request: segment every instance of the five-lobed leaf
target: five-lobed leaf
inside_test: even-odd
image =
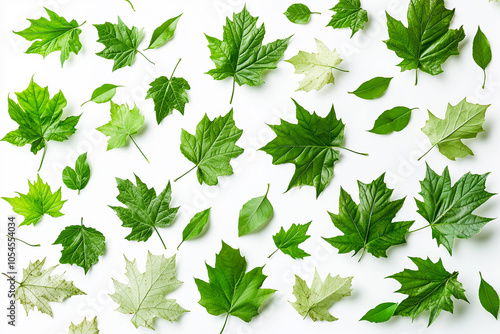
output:
[[[83,268],[86,274],[92,266],[96,264],[99,260],[99,256],[104,255],[105,249],[105,236],[94,228],[83,226],[83,217],[80,225],[75,225],[67,226],[59,235],[53,244],[61,244],[63,248],[61,252],[61,257],[59,261],[62,264],[75,264]]]
[[[263,289],[261,287],[267,276],[263,274],[263,267],[258,267],[246,272],[247,262],[238,249],[234,249],[222,241],[222,247],[220,253],[216,254],[215,267],[205,264],[208,272],[209,283],[195,277],[195,282],[200,293],[200,299],[199,304],[206,308],[208,313],[215,316],[226,314],[226,322],[229,315],[236,316],[246,322],[250,322],[253,318],[259,314],[259,309],[266,300],[274,294],[276,290],[270,289]]]
[[[499,309],[500,305],[500,300],[498,294],[492,286],[487,282],[483,278],[481,272],[479,272],[480,278],[480,284],[478,293],[481,304],[484,308],[487,311],[491,314],[498,320]]]
[[[19,125],[18,129],[7,133],[2,140],[17,146],[31,145],[31,152],[35,154],[42,149],[46,149],[47,142],[51,140],[63,142],[76,132],[76,127],[81,115],[75,116],[69,116],[61,120],[63,109],[68,104],[61,90],[51,99],[47,86],[43,88],[34,82],[32,76],[28,88],[22,92],[16,93],[18,103],[15,103],[12,99],[8,98],[8,112],[11,118]],[[39,169],[41,168],[45,156],[43,154]]]
[[[353,94],[361,98],[370,100],[379,98],[384,95],[390,83],[393,78],[391,77],[376,77],[361,84],[355,91],[349,92],[349,94]]]
[[[388,48],[396,53],[397,56],[404,59],[397,65],[401,67],[401,71],[411,70],[415,69],[417,74],[418,69],[435,76],[443,72],[441,66],[451,55],[459,55],[458,44],[466,37],[462,26],[457,30],[449,29],[451,21],[454,15],[454,10],[449,10],[445,8],[444,0],[411,0],[408,9],[408,27],[406,27],[399,21],[395,19],[387,13],[387,22],[389,37],[385,42]],[[417,75],[415,82],[417,85]]]
[[[155,330],[154,323],[155,318],[162,318],[169,321],[176,321],[184,313],[188,311],[183,308],[173,299],[166,299],[165,296],[179,287],[183,283],[176,278],[175,255],[169,258],[162,255],[154,255],[148,252],[146,264],[146,269],[144,273],[140,273],[136,264],[136,260],[130,261],[125,257],[126,267],[126,271],[125,275],[128,279],[128,285],[113,279],[115,293],[110,295],[111,299],[119,305],[116,311],[126,314],[133,314],[131,321],[137,329],[140,326]]]
[[[264,196],[253,198],[245,203],[239,213],[238,226],[238,236],[242,236],[252,232],[262,227],[269,221],[273,214],[273,208],[267,196],[269,191],[270,185],[268,184],[266,192]]]
[[[344,71],[337,67],[342,61],[342,60],[336,50],[330,51],[324,43],[316,39],[317,53],[310,53],[299,50],[298,54],[285,61],[288,62],[294,66],[296,74],[305,74],[305,78],[300,81],[297,91],[301,90],[308,92],[314,89],[314,90],[318,91],[323,88],[326,84],[334,84],[335,80],[333,73],[333,69]]]
[[[206,210],[196,213],[184,229],[182,235],[182,242],[178,245],[177,250],[181,246],[184,241],[190,240],[200,235],[209,221],[209,217],[211,208],[206,209]]]
[[[82,153],[77,159],[75,165],[75,169],[68,166],[64,168],[62,174],[62,178],[65,185],[70,189],[74,190],[78,190],[78,195],[81,190],[85,188],[89,181],[91,174],[90,166],[87,162],[87,153]]]
[[[463,139],[475,138],[479,132],[485,131],[482,127],[485,120],[485,115],[486,111],[490,105],[474,104],[467,102],[465,98],[455,106],[448,104],[444,119],[440,119],[435,116],[428,110],[429,118],[421,131],[428,136],[432,146],[422,157],[426,155],[436,145],[441,153],[451,160],[458,158],[462,158],[468,155],[474,155],[471,149],[462,142]]]
[[[173,38],[178,22],[182,14],[178,15],[178,16],[171,18],[164,22],[164,23],[154,30],[150,43],[147,49],[155,49],[160,47],[166,44],[169,40]]]
[[[408,297],[398,304],[394,314],[401,316],[409,316],[414,319],[425,310],[430,311],[428,326],[432,324],[443,309],[453,314],[453,303],[451,296],[468,302],[461,283],[457,280],[458,272],[449,273],[444,267],[440,258],[435,264],[429,258],[425,259],[413,257],[409,257],[417,267],[418,270],[405,269],[401,272],[392,275],[387,277],[397,280],[402,286],[396,292],[408,295]]]
[[[180,148],[183,155],[196,165],[187,172],[178,178],[174,182],[181,178],[192,170],[197,169],[197,178],[200,184],[205,183],[208,185],[218,185],[218,177],[233,174],[233,170],[230,164],[231,159],[237,157],[242,154],[244,150],[236,145],[236,143],[244,131],[236,127],[233,117],[233,110],[231,109],[226,115],[217,117],[211,122],[206,113],[197,126],[195,135],[190,134],[186,130],[182,129],[181,136],[181,143]]]
[[[451,255],[455,238],[468,239],[478,233],[484,225],[494,219],[478,216],[471,213],[487,201],[493,194],[485,191],[485,184],[488,174],[481,175],[468,173],[463,175],[452,187],[448,167],[445,168],[442,175],[438,175],[427,165],[425,179],[420,182],[422,201],[416,199],[416,203],[418,208],[417,212],[428,222],[432,230],[432,238],[436,239],[438,246],[443,245]]]
[[[76,325],[72,323],[70,324],[69,329],[69,333],[67,334],[99,334],[99,332],[97,324],[97,317],[93,317],[92,321],[88,321],[85,317],[84,319],[80,324]]]
[[[392,246],[402,244],[406,242],[406,235],[414,221],[405,221],[393,222],[396,215],[403,205],[405,198],[390,201],[393,190],[388,188],[384,181],[385,173],[368,185],[358,181],[360,204],[356,204],[348,193],[342,187],[340,191],[339,202],[339,213],[335,214],[328,212],[333,223],[344,235],[323,239],[339,250],[339,253],[348,253],[352,251],[356,254],[362,249],[362,257],[365,251],[377,257],[387,257],[386,251]]]
[[[404,129],[409,123],[411,116],[411,111],[417,108],[409,108],[401,106],[398,106],[391,109],[384,111],[377,119],[374,124],[372,129],[368,131],[370,132],[382,135],[391,133],[395,131],[400,131]]]
[[[48,15],[50,20],[42,17],[36,20],[32,19],[28,19],[31,24],[29,28],[15,33],[30,41],[35,41],[25,52],[31,54],[36,53],[41,55],[45,58],[49,54],[55,51],[60,51],[61,68],[67,59],[68,61],[71,52],[78,54],[82,47],[79,37],[81,33],[80,27],[86,22],[79,24],[74,20],[68,22],[65,18],[58,15],[54,12],[44,7]]]
[[[374,308],[368,311],[359,321],[368,321],[374,323],[379,323],[388,321],[394,314],[398,305],[399,304],[391,302],[387,302],[378,305]]]
[[[329,273],[322,283],[322,281],[316,269],[310,289],[306,282],[295,274],[295,284],[293,288],[293,294],[296,298],[296,302],[290,302],[292,306],[296,309],[299,314],[305,318],[308,315],[314,321],[320,320],[325,321],[335,321],[339,319],[330,314],[328,310],[332,303],[339,301],[343,298],[351,295],[352,288],[351,287],[352,277],[343,278],[338,275],[333,278]]]
[[[291,37],[283,39],[279,39],[266,45],[262,45],[265,33],[265,28],[263,24],[258,28],[256,24],[258,18],[251,16],[245,6],[240,13],[233,13],[233,20],[226,18],[226,24],[223,29],[223,37],[222,41],[216,38],[206,35],[211,54],[210,58],[214,63],[216,68],[208,71],[207,74],[211,75],[215,80],[222,80],[228,77],[233,77],[233,90],[231,96],[230,103],[232,102],[234,91],[234,84],[236,83],[240,86],[244,84],[251,86],[255,86],[265,83],[261,77],[264,70],[275,69],[278,61],[282,58]]]
[[[49,315],[53,317],[52,309],[49,302],[61,302],[70,297],[76,295],[85,295],[85,293],[73,285],[73,282],[64,280],[63,274],[55,275],[50,274],[56,269],[57,265],[44,269],[45,257],[42,261],[38,260],[33,263],[31,261],[27,268],[23,269],[23,278],[16,290],[15,297],[23,306],[27,314],[36,307],[41,312]]]
[[[311,11],[306,5],[299,3],[295,3],[288,7],[286,11],[283,14],[287,17],[290,22],[298,24],[304,24],[308,23],[312,14],[320,14],[316,12],[311,12]]]
[[[486,68],[490,63],[492,58],[492,54],[490,44],[487,38],[481,30],[478,25],[478,29],[474,38],[472,51],[473,53],[473,58],[476,63],[483,71],[484,76],[482,88],[485,89],[486,75]]]
[[[131,233],[124,238],[128,240],[146,241],[150,238],[154,231],[157,233],[166,250],[166,247],[157,229],[158,228],[166,227],[171,225],[180,207],[170,207],[171,199],[171,186],[169,182],[163,191],[158,196],[154,188],[148,188],[136,174],[136,186],[129,180],[124,180],[116,177],[119,194],[117,198],[121,203],[127,206],[127,208],[115,206],[110,206],[122,221],[122,227],[132,228]]]
[[[286,232],[282,226],[278,233],[273,236],[273,240],[277,248],[294,259],[302,259],[311,255],[299,248],[299,245],[308,239],[310,236],[306,234],[311,222],[309,222],[305,224],[292,224]],[[275,253],[273,253],[268,257],[270,257]]]
[[[351,37],[358,31],[363,29],[366,22],[368,22],[368,16],[367,11],[361,8],[361,4],[360,0],[340,0],[331,10],[335,12],[327,26],[331,26],[333,28],[350,28],[352,32]]]
[[[120,87],[124,87],[123,86],[111,84],[103,84],[103,85],[95,89],[92,94],[90,100],[85,101],[81,106],[85,105],[87,102],[91,102],[91,101],[99,104],[111,101],[111,100],[114,96],[116,92],[116,88]]]
[[[47,214],[53,217],[59,217],[63,215],[60,211],[66,200],[61,200],[61,187],[56,192],[52,193],[51,189],[48,183],[44,183],[40,176],[37,174],[37,181],[31,183],[28,179],[29,189],[27,194],[18,193],[19,197],[10,198],[2,197],[5,200],[12,206],[14,212],[20,215],[24,216],[24,221],[18,226],[29,225],[36,225],[45,214]]]

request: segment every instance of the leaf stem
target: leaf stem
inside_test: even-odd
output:
[[[39,167],[37,171],[38,172],[40,171],[45,157],[47,149],[47,147],[46,142],[43,150],[42,158],[39,166]]]
[[[364,256],[366,252],[366,247],[363,247],[363,250],[359,259],[358,260],[358,264]]]
[[[267,257],[270,258],[279,250],[279,249],[280,248],[277,249],[272,253]]]
[[[143,56],[147,61],[154,65],[156,64],[153,62],[144,55],[141,51],[137,50],[137,52]]]
[[[346,150],[353,153],[365,156],[367,156],[370,154],[366,153],[361,153],[347,148],[342,146],[338,146],[338,148]]]
[[[486,76],[486,71],[487,70],[483,69],[484,76],[482,88],[483,90],[485,88]]]
[[[177,245],[177,249],[178,251],[181,245],[182,245],[185,240],[182,240],[178,246]]]
[[[267,187],[267,189],[265,194],[264,197],[265,199],[267,196],[270,188],[270,184],[268,182]]]
[[[233,76],[232,94],[231,92],[230,102],[228,103],[232,104],[233,96],[234,98],[235,84],[235,80]]]
[[[222,334],[222,333],[224,330],[228,320],[229,314],[230,313],[227,313],[223,326],[220,332],[220,334]]]
[[[135,141],[131,135],[129,135],[130,138],[140,152],[146,160],[149,164],[150,163],[148,159],[140,148]]]
[[[21,285],[21,283],[17,281],[12,277],[8,275],[7,274],[2,272],[2,275],[6,276],[8,278],[18,284]]]
[[[174,182],[176,182],[183,177],[189,173],[198,166],[196,166],[196,165],[194,166],[189,170],[180,176],[175,179]]]
[[[162,243],[164,247],[164,249],[168,249],[167,248],[161,236],[155,226],[154,229],[159,237],[159,238]]]
[[[432,147],[431,145],[431,148],[427,150],[424,154],[417,159],[417,161],[419,161],[433,149],[436,145],[435,143]]]
[[[174,68],[170,77],[170,81],[169,79],[170,82],[172,78],[176,70],[176,69],[179,64],[181,60],[181,58],[179,58]]]
[[[7,234],[6,235],[8,238],[13,239],[17,241],[19,241],[31,247],[40,247],[40,244],[31,244],[21,239],[11,236]]]
[[[348,72],[350,71],[342,69],[332,66],[332,68],[342,72]]]
[[[321,13],[319,12],[311,12],[311,14],[317,14],[321,15]]]
[[[408,233],[413,233],[424,229],[431,226],[430,224],[427,225],[420,228],[418,228],[414,230],[409,231]]]
[[[416,71],[415,74],[415,87],[418,83],[418,69],[414,70]]]

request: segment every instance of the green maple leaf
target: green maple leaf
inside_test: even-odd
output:
[[[122,226],[132,228],[131,232],[125,239],[130,240],[143,241],[147,241],[155,231],[156,232],[166,250],[166,247],[157,229],[158,228],[166,227],[171,225],[180,207],[170,208],[171,196],[171,186],[169,182],[165,189],[158,195],[153,187],[149,189],[136,174],[136,186],[129,180],[124,180],[116,177],[119,194],[117,198],[120,202],[127,206],[127,208],[116,206],[110,206],[116,213],[123,223]]]
[[[126,314],[133,314],[131,321],[137,329],[140,326],[152,329],[154,330],[154,319],[159,317],[169,321],[176,321],[181,315],[188,311],[183,308],[173,299],[166,299],[165,296],[179,287],[183,283],[176,278],[175,255],[169,258],[167,258],[162,255],[154,255],[148,252],[145,273],[140,273],[137,268],[136,260],[130,261],[125,257],[126,265],[126,276],[129,282],[125,284],[113,279],[115,289],[115,293],[110,295],[111,299],[119,305],[116,311]]]
[[[86,274],[91,267],[99,261],[99,256],[104,255],[105,249],[105,238],[102,233],[93,228],[84,226],[82,217],[80,225],[75,225],[67,226],[59,235],[53,244],[61,244],[63,247],[62,254],[59,262],[63,264],[75,264],[83,268]]]
[[[217,185],[219,176],[233,175],[233,170],[230,164],[231,159],[237,157],[243,153],[243,149],[236,145],[237,140],[241,137],[243,131],[237,128],[233,119],[233,109],[224,116],[218,116],[211,122],[206,113],[197,126],[195,136],[182,129],[181,135],[181,143],[180,148],[183,155],[189,160],[195,164],[191,169],[173,181],[176,181],[197,167],[197,177],[200,184],[205,183],[209,185]]]
[[[172,114],[173,110],[176,109],[183,115],[184,115],[185,104],[189,102],[187,92],[190,88],[188,82],[183,78],[173,77],[176,69],[180,61],[180,58],[170,77],[161,76],[150,83],[150,88],[147,92],[146,99],[152,98],[155,106],[156,118],[158,125],[168,115]]]
[[[208,41],[211,54],[211,58],[217,68],[207,71],[215,80],[221,80],[229,77],[233,77],[233,88],[230,101],[231,104],[233,98],[235,83],[240,86],[244,84],[251,86],[256,86],[263,83],[262,74],[263,70],[275,69],[277,63],[283,56],[288,44],[290,37],[283,39],[279,39],[266,45],[262,45],[265,33],[265,28],[263,23],[258,29],[256,24],[259,17],[253,17],[247,10],[245,6],[241,12],[233,14],[233,21],[226,17],[226,24],[223,29],[223,40],[206,35]]]
[[[310,236],[306,234],[311,222],[306,223],[308,224],[292,224],[286,232],[282,226],[280,231],[272,237],[277,248],[269,257],[270,258],[276,251],[281,250],[285,254],[289,255],[294,259],[302,259],[310,255],[298,247],[302,243],[307,240]]]
[[[448,168],[445,168],[442,175],[438,175],[427,165],[426,175],[423,181],[420,182],[422,191],[418,194],[422,195],[423,201],[415,200],[418,208],[417,212],[430,223],[425,228],[430,226],[432,230],[432,236],[437,242],[438,246],[443,245],[452,255],[453,243],[455,238],[467,239],[477,234],[484,225],[494,219],[479,216],[472,214],[474,210],[486,202],[493,194],[485,191],[485,184],[488,174],[481,175],[468,173],[464,175],[452,186]]]
[[[302,90],[308,92],[314,89],[314,90],[318,91],[323,88],[326,84],[334,84],[335,78],[332,71],[333,69],[345,72],[349,72],[336,67],[342,62],[342,60],[336,50],[330,51],[324,43],[316,39],[315,38],[318,53],[310,53],[299,50],[298,54],[285,61],[288,62],[294,66],[296,74],[305,74],[305,78],[300,81],[297,91]]]
[[[208,282],[195,278],[195,282],[197,286],[201,296],[199,304],[206,308],[208,313],[215,316],[226,314],[226,318],[221,333],[225,328],[229,315],[235,316],[247,322],[259,314],[258,310],[265,301],[274,294],[276,290],[270,289],[263,289],[261,287],[267,276],[262,273],[263,267],[257,267],[246,273],[246,268],[247,264],[245,258],[241,256],[240,251],[222,242],[222,247],[220,253],[216,255],[215,268],[206,264],[209,280]]]
[[[87,153],[82,153],[77,159],[75,165],[75,169],[68,166],[64,168],[62,173],[63,183],[70,189],[74,190],[78,190],[78,195],[81,190],[85,188],[90,178],[90,167],[87,161]]]
[[[141,112],[136,105],[131,110],[127,104],[123,105],[118,105],[111,101],[111,107],[110,111],[111,119],[108,123],[97,128],[97,130],[105,135],[110,137],[108,140],[107,150],[123,147],[127,143],[127,139],[130,138],[134,144],[149,164],[149,161],[132,136],[137,133],[144,124],[145,117],[139,113]]]
[[[40,150],[44,148],[42,159],[38,170],[40,170],[45,156],[47,142],[53,140],[62,142],[68,139],[76,130],[76,126],[81,116],[70,116],[61,120],[63,109],[68,103],[60,90],[51,100],[47,86],[43,88],[36,84],[32,77],[28,88],[22,92],[16,93],[18,103],[15,103],[12,99],[8,98],[8,111],[10,116],[19,126],[17,129],[6,134],[2,141],[6,141],[17,146],[31,145],[31,152],[35,154]]]
[[[340,251],[338,253],[347,253],[352,251],[356,254],[363,249],[362,257],[365,251],[377,257],[387,257],[386,250],[392,246],[402,244],[406,242],[405,237],[414,221],[408,221],[392,222],[396,215],[403,205],[405,198],[399,199],[394,201],[390,201],[393,190],[388,189],[384,181],[385,173],[368,185],[358,181],[360,204],[356,204],[345,190],[341,187],[339,199],[339,214],[335,214],[328,212],[333,223],[344,235],[331,238],[322,238]]]
[[[30,262],[27,268],[23,270],[23,278],[16,290],[15,297],[23,306],[27,314],[36,307],[41,312],[49,315],[53,318],[53,312],[48,302],[61,302],[70,297],[76,295],[85,295],[85,293],[73,285],[73,281],[67,281],[63,279],[63,274],[57,275],[51,275],[58,265],[54,266],[47,269],[43,269],[45,258],[41,261],[37,259],[34,263]]]
[[[28,19],[31,24],[29,28],[15,33],[30,41],[36,41],[27,49],[26,53],[34,53],[41,54],[44,58],[49,54],[55,51],[61,51],[60,58],[62,67],[67,59],[68,60],[71,52],[78,54],[82,46],[78,36],[82,33],[80,28],[85,22],[79,25],[75,19],[69,22],[63,17],[59,16],[54,12],[44,7],[48,15],[50,20],[42,17],[36,20],[32,19]]]
[[[29,225],[36,225],[45,214],[47,214],[53,217],[59,217],[63,215],[60,211],[66,200],[61,200],[61,187],[53,194],[48,183],[43,182],[39,175],[37,175],[37,181],[31,183],[28,179],[29,189],[27,194],[18,193],[19,197],[9,198],[1,197],[9,203],[17,214],[24,216],[24,221],[18,226]]]
[[[331,10],[335,12],[327,26],[330,26],[334,28],[350,28],[352,32],[351,37],[358,31],[363,29],[366,22],[368,22],[368,16],[367,11],[361,8],[361,4],[360,0],[340,0]]]
[[[337,119],[333,105],[328,115],[324,119],[315,113],[311,114],[292,99],[296,107],[296,117],[299,124],[292,124],[282,119],[280,125],[268,125],[276,133],[277,137],[260,149],[273,157],[273,165],[292,163],[297,167],[286,191],[297,186],[307,185],[315,186],[317,198],[332,179],[334,164],[339,158],[340,153],[339,149],[344,149],[356,153],[342,146],[344,139],[344,124],[341,120]]]
[[[415,84],[417,84],[417,73],[419,69],[432,75],[436,75],[443,72],[441,66],[450,56],[459,54],[458,47],[459,42],[466,37],[462,26],[457,30],[449,29],[451,21],[454,15],[454,10],[449,10],[445,8],[444,0],[411,0],[408,9],[408,28],[387,13],[387,23],[389,35],[389,39],[385,41],[388,49],[393,50],[397,56],[404,60],[397,65],[401,67],[401,71],[417,69]]]
[[[98,334],[99,332],[97,325],[97,317],[94,317],[92,321],[88,321],[85,317],[84,319],[80,324],[76,325],[72,323],[71,324],[69,328],[69,334]]]
[[[409,295],[408,297],[398,304],[394,315],[405,316],[410,316],[413,320],[422,312],[428,310],[430,311],[428,326],[432,324],[442,310],[453,313],[453,304],[451,296],[468,302],[461,283],[457,280],[458,272],[450,273],[446,271],[440,258],[435,264],[428,257],[426,260],[414,257],[410,258],[419,270],[411,270],[407,269],[388,277],[396,280],[401,284],[401,288],[395,292]]]
[[[332,303],[339,301],[343,298],[351,295],[352,288],[351,287],[352,277],[341,278],[339,275],[332,277],[329,273],[323,283],[316,269],[310,289],[306,282],[295,274],[295,284],[293,288],[293,294],[296,298],[296,301],[290,303],[304,319],[308,314],[313,321],[321,320],[324,321],[335,321],[339,319],[330,314],[328,310]]]
[[[133,26],[131,30],[124,24],[120,17],[118,17],[118,24],[113,24],[107,21],[103,24],[94,24],[97,30],[99,39],[97,41],[103,44],[105,48],[96,54],[101,57],[114,60],[112,72],[113,71],[126,66],[131,66],[137,53],[141,54],[147,60],[152,63],[152,62],[137,49],[144,36],[143,29],[140,30]]]
[[[448,104],[446,113],[444,119],[440,119],[435,116],[429,111],[429,118],[422,130],[429,138],[432,147],[420,157],[419,160],[437,145],[439,150],[444,155],[451,160],[458,158],[462,158],[468,155],[473,155],[473,151],[462,142],[463,139],[475,138],[479,132],[485,131],[482,127],[485,120],[485,114],[489,105],[484,105],[468,103],[465,98],[461,102],[454,106]]]

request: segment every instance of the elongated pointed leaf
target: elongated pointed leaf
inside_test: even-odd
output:
[[[169,40],[173,38],[176,28],[178,22],[182,14],[167,20],[154,31],[149,45],[147,49],[155,49],[160,47],[166,44]]]
[[[494,288],[487,282],[483,278],[481,273],[479,273],[481,281],[478,294],[481,304],[484,308],[487,311],[495,317],[495,319],[498,319],[499,310],[500,304],[500,300],[498,295]]]
[[[394,314],[396,310],[398,303],[389,302],[383,303],[378,305],[374,308],[368,311],[359,321],[368,321],[374,323],[379,323],[388,321]]]
[[[103,85],[99,87],[94,90],[91,96],[91,99],[85,102],[80,106],[82,106],[88,102],[94,102],[100,104],[100,103],[104,103],[110,101],[114,96],[116,92],[116,88],[120,87],[124,87],[123,86],[111,84],[103,84]]]
[[[486,68],[490,63],[492,58],[492,54],[490,44],[487,38],[481,30],[478,25],[478,29],[474,38],[473,43],[473,48],[472,50],[473,54],[473,58],[477,65],[483,70],[484,74],[483,86],[482,87],[484,90],[486,78]]]
[[[273,213],[273,208],[268,198],[267,197],[269,189],[269,183],[267,190],[264,196],[260,196],[252,199],[245,203],[240,211],[239,215],[238,226],[238,236],[242,236],[247,234],[259,228],[268,222],[271,217]]]
[[[350,92],[348,93],[353,94],[361,98],[370,100],[379,98],[384,95],[390,83],[393,78],[391,77],[385,78],[387,77],[376,77],[369,80],[360,85],[355,91]]]
[[[200,235],[209,221],[209,216],[211,208],[206,209],[206,210],[196,213],[190,221],[183,231],[182,236],[182,241],[177,248],[178,250],[183,241],[190,240]]]
[[[411,111],[415,109],[415,108],[410,109],[410,108],[399,106],[393,108],[389,110],[384,111],[377,119],[374,124],[373,128],[369,131],[376,134],[381,134],[381,135],[403,130],[408,124],[410,120],[411,116]]]

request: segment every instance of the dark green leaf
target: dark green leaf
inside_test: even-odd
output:
[[[308,224],[292,224],[286,232],[282,226],[278,233],[273,236],[274,244],[275,242],[276,247],[284,253],[290,255],[294,259],[302,259],[310,255],[298,247],[302,243],[310,237],[310,236],[306,234],[311,222],[306,223]],[[275,253],[273,253],[268,257],[270,257]]]
[[[365,320],[374,323],[379,323],[388,321],[394,314],[398,305],[399,304],[391,302],[387,302],[378,305],[374,308],[368,311],[359,321]]]
[[[239,215],[238,224],[238,236],[242,236],[247,234],[257,229],[265,224],[271,217],[273,213],[273,208],[270,202],[267,197],[269,190],[269,183],[266,192],[264,196],[260,196],[252,199],[245,203],[240,211]]]
[[[87,185],[90,178],[91,173],[89,164],[87,162],[87,153],[84,153],[78,157],[75,164],[75,169],[73,169],[69,166],[65,167],[62,173],[63,182],[68,188],[74,190],[78,190],[78,194]]]
[[[301,24],[305,24],[309,22],[311,14],[320,14],[311,12],[309,8],[305,5],[300,3],[295,3],[288,7],[288,9],[283,13],[292,23]]]
[[[379,98],[384,95],[390,83],[393,78],[392,77],[388,78],[382,77],[376,77],[361,84],[355,91],[349,93],[357,96],[361,98],[370,100]]]
[[[368,22],[368,18],[367,11],[361,8],[361,4],[360,0],[340,0],[331,10],[335,12],[327,26],[330,26],[334,28],[350,28],[352,32],[351,37],[358,31],[364,28],[365,23]]]
[[[160,47],[166,44],[174,35],[176,28],[178,22],[182,14],[181,14],[173,18],[169,19],[157,28],[155,30],[153,34],[149,45],[147,49],[155,49]]]
[[[492,55],[490,44],[487,38],[481,30],[478,25],[478,29],[474,38],[473,43],[473,58],[477,65],[483,70],[484,74],[483,86],[481,87],[484,89],[486,78],[486,68],[491,61]]]
[[[396,215],[403,205],[405,198],[399,199],[394,201],[390,201],[393,190],[388,189],[384,181],[384,173],[378,178],[368,185],[358,181],[360,204],[356,204],[345,190],[341,188],[339,200],[339,214],[335,214],[328,212],[333,223],[344,235],[323,239],[339,250],[339,253],[348,253],[352,251],[356,254],[363,249],[362,257],[366,251],[377,257],[387,257],[386,251],[389,247],[405,243],[405,237],[414,221],[408,221],[392,222]]]
[[[207,224],[209,220],[209,216],[211,208],[206,209],[206,210],[196,213],[185,228],[182,234],[183,238],[181,242],[176,249],[178,249],[184,241],[193,239],[199,235]]]
[[[116,92],[116,88],[120,87],[124,87],[123,86],[111,84],[103,84],[103,85],[95,89],[92,94],[91,99],[85,102],[80,106],[82,106],[88,102],[103,103],[110,101],[114,96]]]
[[[389,110],[384,111],[377,119],[374,124],[373,128],[369,131],[376,134],[388,134],[394,131],[400,131],[405,128],[408,124],[410,120],[411,116],[411,111],[417,108],[410,109],[402,106],[398,106],[393,108]]]
[[[500,300],[498,295],[494,288],[488,283],[484,280],[481,273],[480,274],[481,283],[480,281],[479,293],[478,291],[480,301],[485,310],[492,314],[497,320],[498,318],[500,304]]]

